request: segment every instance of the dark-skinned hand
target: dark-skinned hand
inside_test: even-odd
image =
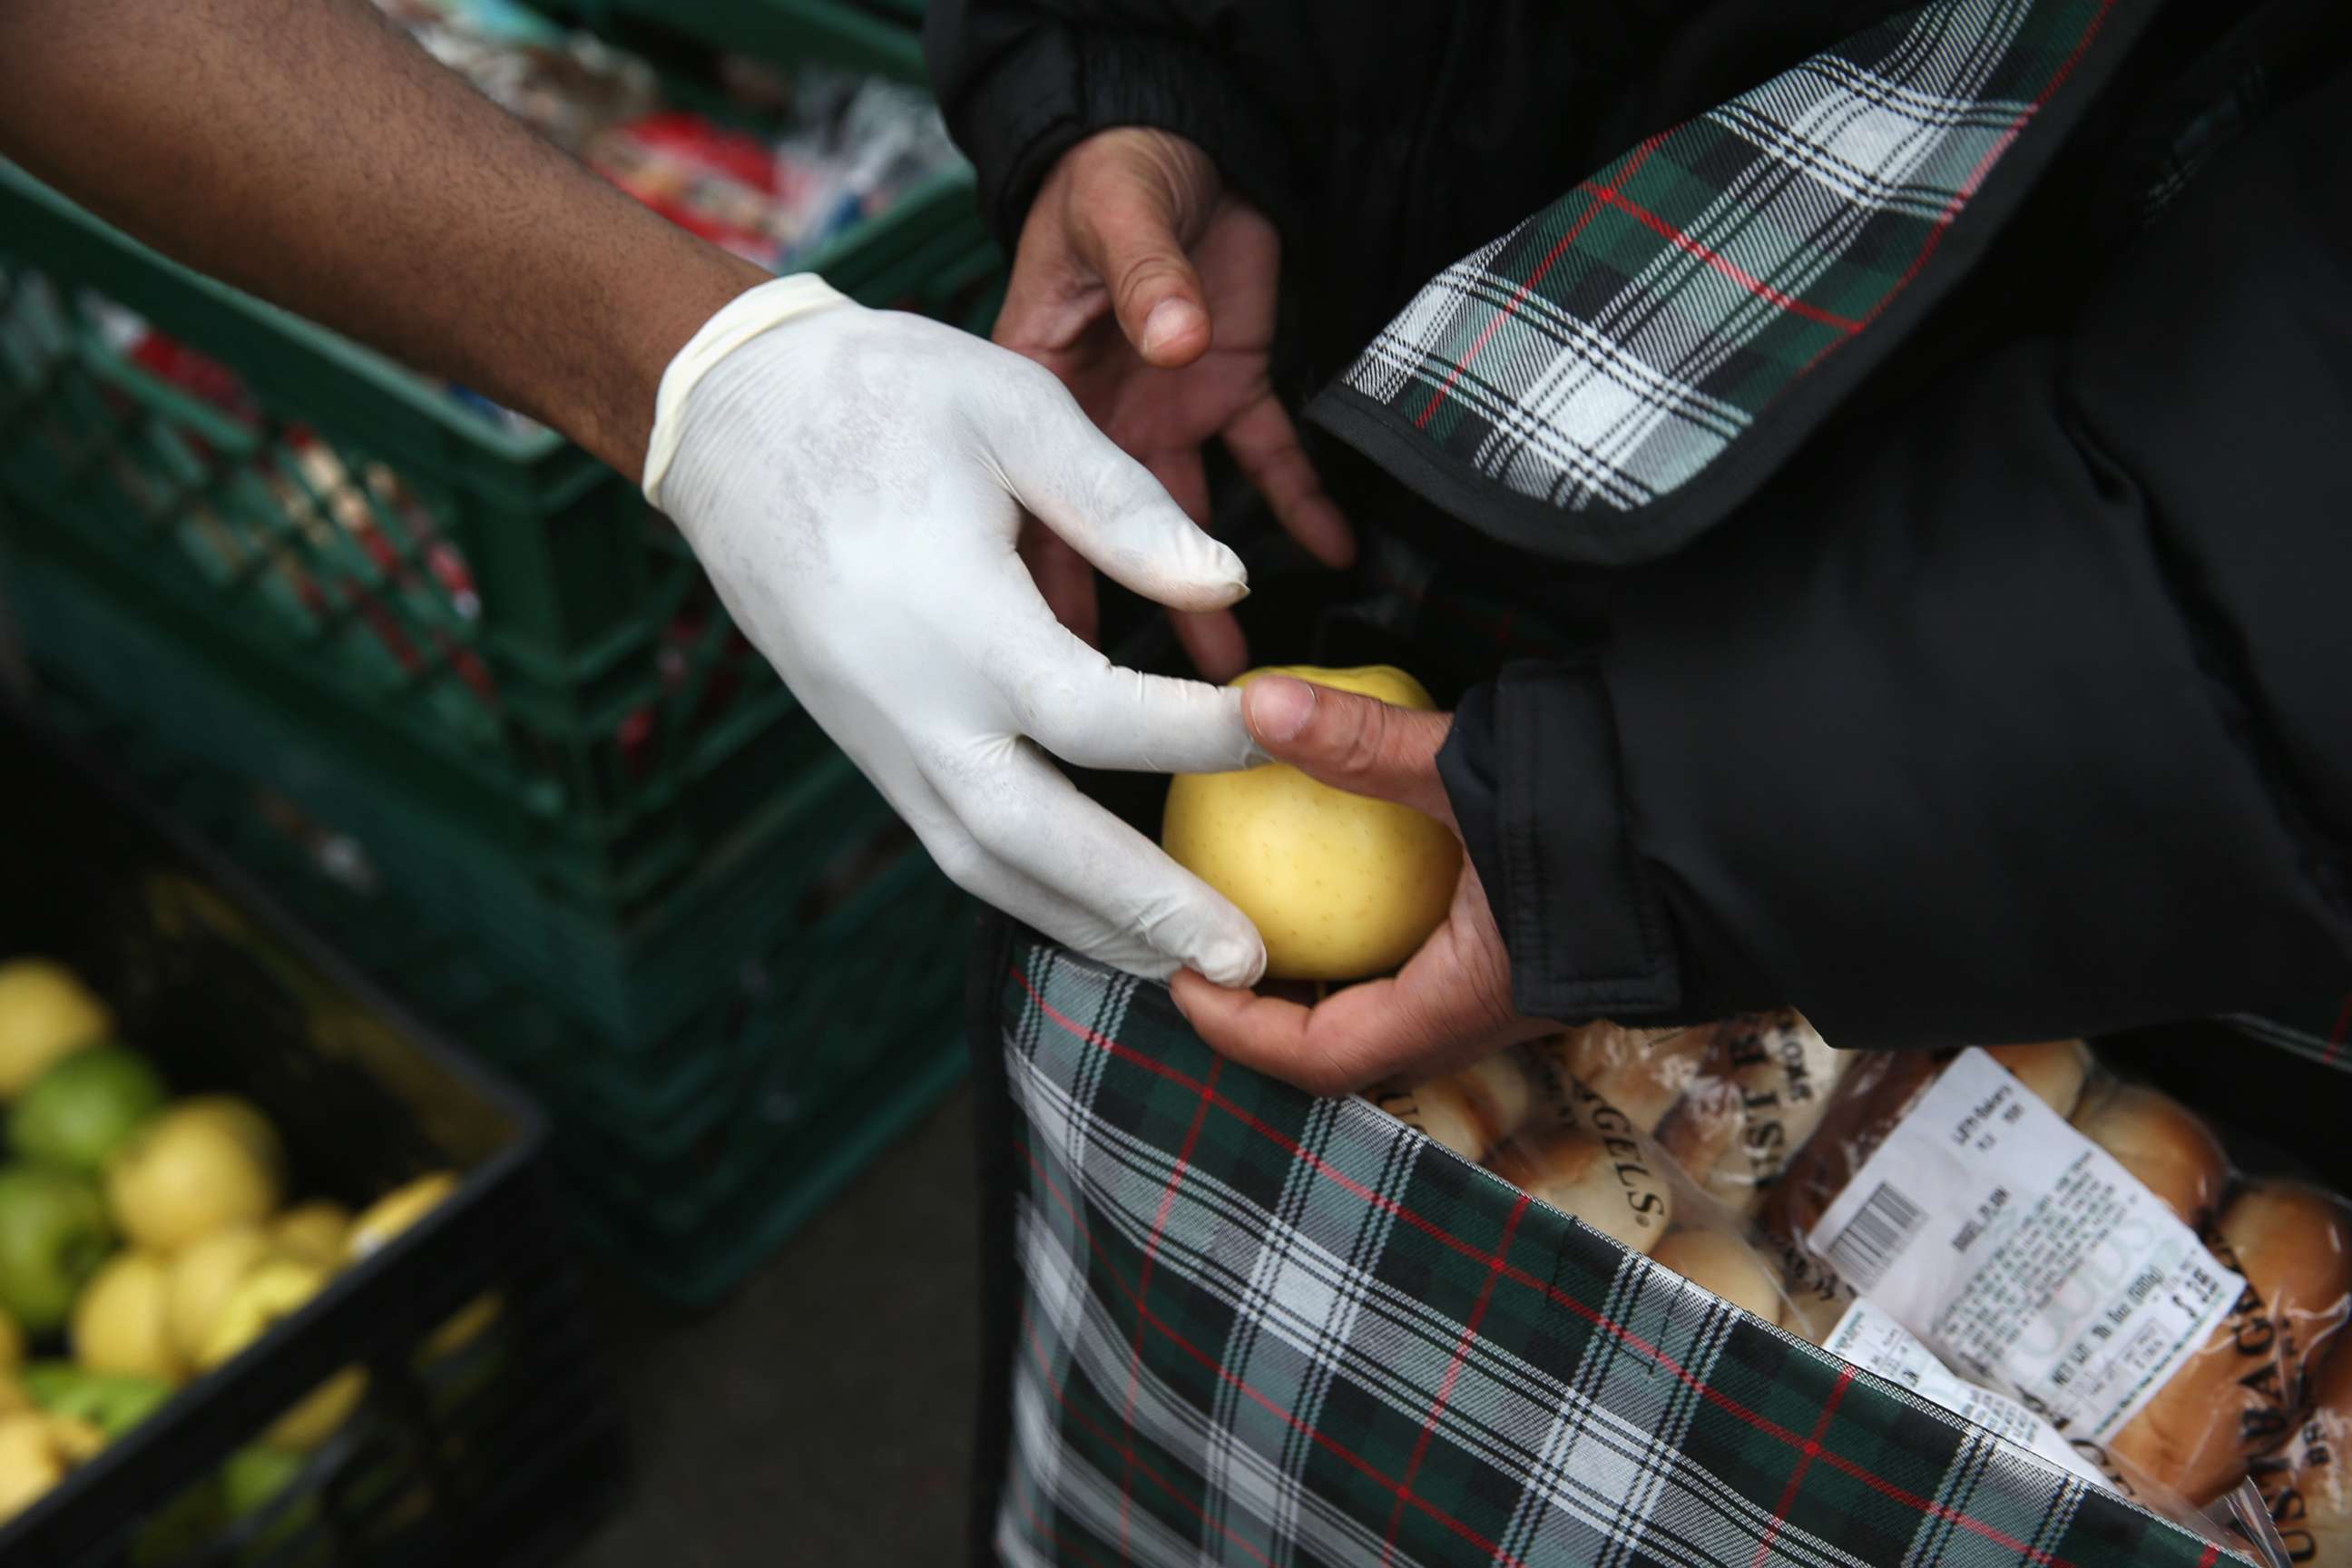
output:
[[[1353,561],[1353,535],[1315,471],[1269,379],[1280,257],[1278,234],[1264,215],[1226,190],[1215,166],[1196,145],[1162,131],[1129,127],[1101,132],[1071,148],[1046,177],[1025,221],[994,341],[1052,369],[1111,439],[1145,465],[1197,523],[1210,521],[1202,444],[1218,437],[1291,537],[1319,561],[1338,568]],[[1040,589],[1066,626],[1094,642],[1099,626],[1095,570],[1055,533],[1031,525],[1021,548]],[[1171,612],[1178,635],[1200,672],[1212,680],[1229,680],[1247,665],[1247,646],[1231,612]]]
[[[1318,1094],[1339,1094],[1387,1080],[1418,1082],[1457,1069],[1510,1044],[1548,1033],[1558,1026],[1519,1014],[1513,1004],[1507,952],[1473,862],[1465,852],[1449,915],[1396,974],[1339,988],[1311,1006],[1271,994],[1223,989],[1188,969],[1171,982],[1176,1004],[1205,1041],[1237,1062]],[[1452,727],[1452,715],[1405,709],[1287,678],[1262,676],[1244,691],[1244,717],[1256,742],[1272,756],[1333,787],[1410,806],[1459,832],[1435,763]]]

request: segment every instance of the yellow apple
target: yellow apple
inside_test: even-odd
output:
[[[351,1222],[345,1236],[345,1261],[353,1264],[365,1259],[422,1219],[457,1190],[460,1179],[451,1172],[435,1172],[415,1179],[379,1199]]]
[[[24,1510],[64,1478],[69,1467],[46,1418],[37,1413],[14,1415],[0,1419],[0,1524]]]
[[[1229,899],[1254,921],[1266,945],[1269,980],[1349,980],[1401,965],[1445,918],[1460,870],[1460,844],[1448,828],[1410,807],[1332,789],[1286,764],[1270,763],[1242,772],[1179,775],[1171,782],[1163,821],[1162,844],[1171,857]],[[1334,670],[1302,666],[1254,669],[1233,683],[1241,688],[1265,675],[1285,675],[1423,711],[1434,708],[1429,693],[1412,676],[1388,666]]]
[[[274,1251],[324,1268],[340,1267],[345,1257],[352,1220],[349,1211],[331,1200],[312,1200],[289,1210],[271,1222],[268,1238]]]
[[[270,1238],[259,1226],[246,1222],[213,1232],[186,1246],[171,1258],[168,1286],[168,1321],[173,1345],[192,1366],[201,1361],[222,1309],[246,1277],[272,1253]]]
[[[114,1020],[106,1006],[66,966],[46,959],[25,957],[0,963],[0,1101],[14,1101],[60,1057],[99,1041],[111,1031]]]
[[[223,1364],[267,1332],[277,1321],[294,1313],[328,1285],[331,1277],[327,1270],[286,1257],[267,1258],[245,1275],[220,1305],[199,1365],[207,1370]],[[272,1447],[299,1452],[316,1447],[340,1428],[362,1401],[368,1385],[365,1372],[352,1366],[336,1373],[284,1413],[265,1432],[263,1440]]]
[[[106,1193],[118,1225],[136,1245],[170,1253],[219,1229],[265,1221],[279,1204],[281,1159],[275,1134],[256,1110],[226,1097],[207,1097],[178,1104],[147,1124],[109,1161]]]
[[[246,1272],[216,1307],[209,1336],[196,1361],[200,1368],[208,1371],[228,1361],[268,1331],[277,1321],[296,1312],[331,1282],[328,1271],[290,1258],[268,1258]]]
[[[75,1362],[89,1372],[144,1376],[176,1383],[185,1375],[185,1366],[170,1331],[169,1289],[170,1269],[165,1260],[152,1253],[131,1248],[117,1254],[90,1281],[72,1309],[70,1332]]]

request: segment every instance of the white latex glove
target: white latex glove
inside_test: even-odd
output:
[[[660,384],[644,491],[682,530],[734,619],[829,735],[866,773],[955,882],[1066,944],[1131,972],[1160,978],[1185,965],[1226,986],[1254,984],[1265,963],[1258,933],[1242,911],[1075,788],[1045,753],[1089,768],[1181,772],[1232,770],[1257,762],[1241,716],[1239,692],[1118,668],[1058,624],[1014,550],[1024,508],[1112,578],[1161,604],[1186,610],[1228,606],[1247,592],[1239,558],[1196,527],[1144,469],[1098,432],[1053,374],[1023,357],[920,317],[866,310],[805,275],[757,287],[722,310],[677,353]]]

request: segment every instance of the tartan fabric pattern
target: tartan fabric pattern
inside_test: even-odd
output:
[[[1340,385],[1383,410],[1389,426],[1445,468],[1465,466],[1516,496],[1563,511],[1636,511],[1682,489],[1734,447],[1775,401],[1836,351],[1859,338],[1922,272],[1946,234],[2089,46],[2116,0],[1940,0],[1900,13],[1703,115],[1647,140],[1502,237],[1435,277],[1344,374]]]
[[[1526,1196],[1356,1099],[1318,1100],[1217,1059],[1186,1026],[1165,992],[1030,939],[1014,942],[999,1013],[1012,1098],[1021,1300],[1013,1384],[1013,1437],[994,1546],[1013,1568],[1106,1568],[1112,1563],[1669,1568],[1969,1568],[2212,1565],[2220,1551],[1761,1322]]]

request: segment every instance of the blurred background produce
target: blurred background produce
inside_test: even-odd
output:
[[[173,1099],[158,1066],[114,1035],[111,1010],[62,963],[27,955],[0,966],[0,1036],[22,1061],[46,1063],[7,1087],[7,1163],[0,1169],[0,1290],[8,1314],[0,1329],[0,1518],[11,1517],[168,1403],[177,1389],[227,1362],[330,1285],[338,1270],[377,1251],[457,1190],[454,1173],[432,1172],[383,1194],[353,1219],[331,1200],[313,1198],[289,1206],[285,1144],[265,1113],[243,1099],[212,1092]],[[267,1500],[278,1488],[258,1480],[325,1444],[361,1412],[368,1386],[364,1372],[341,1371],[267,1429],[257,1448],[239,1451],[234,1516]],[[496,1303],[481,1301],[426,1345],[427,1356],[456,1355],[495,1318]]]
[[[646,1486],[586,1561],[670,1560],[685,1539],[772,1540],[777,1477],[789,1476],[811,1551],[840,1560],[938,1561],[956,1550],[974,1365],[971,1300],[894,1284],[904,1260],[977,1270],[961,1102],[961,903],[729,626],[673,532],[615,476],[529,420],[192,279],[0,165],[0,669],[20,670],[27,719],[93,756],[156,817],[202,840],[444,1037],[509,1074],[545,1110],[562,1221],[515,1196],[541,1166],[500,1167],[476,1117],[420,1089],[395,1112],[367,1093],[320,1098],[345,1064],[387,1088],[422,1079],[362,1005],[316,1001],[214,1033],[190,1072],[171,1030],[132,1029],[157,976],[94,960],[16,900],[0,922],[0,956],[67,958],[5,970],[25,1031],[0,1037],[0,1188],[25,1217],[0,1237],[0,1299],[26,1307],[6,1385],[43,1419],[79,1421],[144,1473],[211,1449],[165,1497],[89,1467],[87,1433],[25,1442],[18,1531],[101,1531],[89,1510],[143,1509],[135,1565],[400,1561],[510,1562],[560,1512],[576,1536],[621,1501],[607,1360],[623,1367]],[[1003,273],[961,163],[919,83],[919,2],[609,0],[551,6],[386,0],[429,51],[642,202],[770,268],[814,265],[851,295],[985,330]],[[272,924],[198,877],[118,888],[128,923],[242,951]],[[778,1338],[849,1343],[897,1322],[898,1358],[787,1365]],[[457,1208],[429,1270],[389,1240]],[[570,1256],[593,1247],[594,1344]],[[91,831],[71,801],[41,817],[43,838]],[[199,1103],[225,1094],[260,1108],[268,1129]],[[875,1490],[940,1500],[875,1519]],[[21,1097],[65,1052],[92,1064]],[[915,1402],[938,1415],[913,1433],[888,1415]]]

